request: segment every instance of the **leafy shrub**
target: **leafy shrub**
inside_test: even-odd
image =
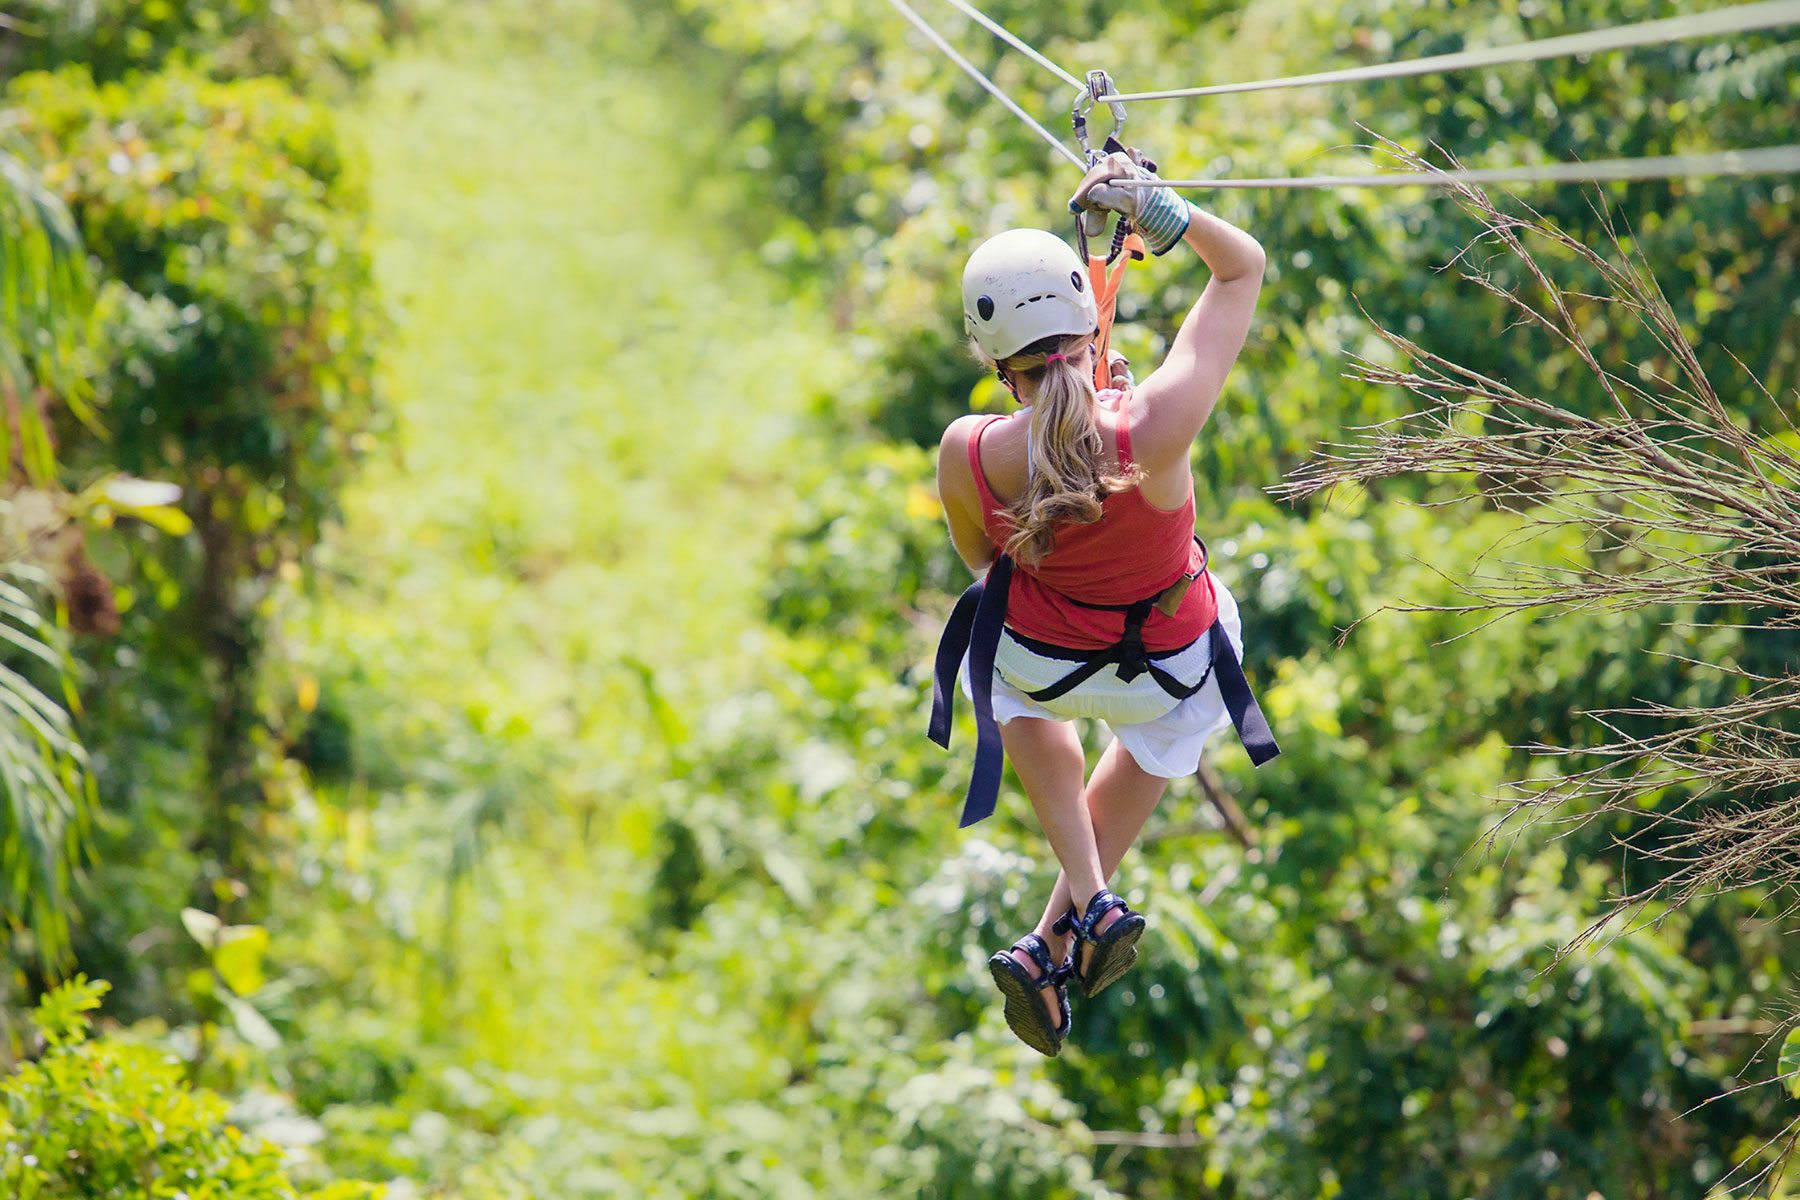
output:
[[[861,447],[815,480],[809,490],[814,499],[806,521],[788,531],[780,545],[765,590],[766,611],[772,626],[794,636],[824,639],[836,646],[868,647],[878,656],[897,657],[909,646],[907,618],[921,601],[966,586],[969,576],[949,551],[929,455],[913,446],[892,444]]]
[[[81,66],[19,76],[6,90],[13,128],[35,153],[45,184],[68,208],[99,271],[105,371],[97,386],[109,435],[104,442],[70,427],[59,450],[70,470],[120,469],[180,484],[193,535],[161,540],[122,526],[93,539],[93,559],[122,586],[122,651],[87,655],[90,737],[105,809],[128,816],[129,840],[102,835],[100,886],[119,898],[91,920],[83,960],[115,974],[147,967],[108,948],[191,902],[207,908],[254,878],[266,830],[250,817],[268,803],[263,783],[280,764],[279,723],[258,697],[264,596],[279,570],[303,557],[330,511],[373,415],[369,346],[375,304],[362,236],[366,197],[329,111],[273,77],[221,83],[187,67],[100,84]]]
[[[9,90],[21,135],[38,143],[47,182],[74,211],[86,245],[114,277],[107,304],[122,368],[110,383],[111,453],[125,469],[153,476],[173,461],[200,475],[210,466],[274,483],[276,491],[253,502],[260,524],[312,525],[347,456],[345,436],[366,424],[370,279],[360,240],[363,188],[344,156],[331,114],[272,79],[217,84],[190,72],[168,72],[130,85],[96,84],[83,68],[22,76]]]
[[[186,1085],[177,1061],[151,1047],[90,1038],[89,1012],[98,1007],[108,985],[78,977],[47,995],[35,1011],[34,1023],[46,1047],[43,1058],[26,1064],[0,1084],[0,1184],[17,1200],[185,1197],[189,1200],[365,1200],[382,1195],[373,1185],[343,1182],[304,1191],[287,1179],[279,1150],[228,1124],[226,1100],[214,1093]]]
[[[80,4],[57,0],[26,0],[13,8],[23,34],[4,46],[16,70],[40,69],[68,62],[84,62],[100,80],[117,80],[135,72],[153,71],[173,61],[190,63],[219,78],[278,75],[297,80],[328,74],[361,75],[373,65],[384,33],[384,6],[358,0],[92,0]]]

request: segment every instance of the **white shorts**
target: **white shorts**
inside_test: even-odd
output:
[[[1024,691],[1043,689],[1067,675],[1078,664],[1037,654],[1003,631],[997,652],[992,697],[994,717],[1001,726],[1018,717],[1059,720],[1088,718],[1104,720],[1123,747],[1147,774],[1176,779],[1197,772],[1203,747],[1212,734],[1231,723],[1215,675],[1200,690],[1185,700],[1175,701],[1147,672],[1128,683],[1119,678],[1115,667],[1101,671],[1065,695],[1046,702],[1033,701]],[[1191,647],[1172,657],[1158,660],[1158,665],[1180,680],[1191,681],[1206,671],[1212,659],[1210,639],[1204,636]],[[1241,620],[1236,599],[1216,577],[1211,577],[1221,626],[1233,647],[1242,656]],[[961,690],[972,699],[968,655],[960,669]]]

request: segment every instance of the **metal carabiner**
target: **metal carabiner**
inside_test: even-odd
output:
[[[1107,151],[1124,145],[1121,136],[1126,120],[1125,106],[1121,101],[1105,99],[1119,93],[1106,70],[1088,71],[1087,83],[1077,90],[1070,117],[1083,162],[1090,168],[1099,163]],[[1098,152],[1089,145],[1086,116],[1097,103],[1105,103],[1111,110],[1114,122],[1107,144]],[[1076,239],[1082,262],[1089,262],[1089,218],[1097,218],[1092,236],[1104,236],[1108,215],[1100,212],[1076,214]],[[1109,252],[1105,261],[1109,264],[1117,258],[1130,227],[1122,216],[1117,222]]]
[[[1091,168],[1103,155],[1089,146],[1086,116],[1097,103],[1106,103],[1112,113],[1115,125],[1110,135],[1121,144],[1126,118],[1126,111],[1123,102],[1105,99],[1110,95],[1117,95],[1118,91],[1106,70],[1089,70],[1086,84],[1078,90],[1073,103],[1071,117],[1074,133],[1084,159]]]

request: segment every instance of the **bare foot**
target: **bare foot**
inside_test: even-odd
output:
[[[1103,916],[1095,930],[1096,937],[1125,915],[1126,909],[1119,907],[1113,907]],[[1088,963],[1094,949],[1090,944],[1082,943],[1078,952],[1078,972],[1085,978]]]

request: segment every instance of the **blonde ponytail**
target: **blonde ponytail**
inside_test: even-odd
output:
[[[1092,524],[1100,519],[1103,496],[1132,488],[1141,482],[1144,472],[1134,463],[1123,474],[1103,474],[1100,466],[1104,448],[1096,417],[1097,404],[1092,377],[1079,366],[1092,334],[1043,339],[994,364],[1012,376],[1039,379],[1031,413],[1030,468],[1026,491],[1004,510],[1014,527],[1002,550],[1019,562],[1037,563],[1052,550],[1056,523]]]

